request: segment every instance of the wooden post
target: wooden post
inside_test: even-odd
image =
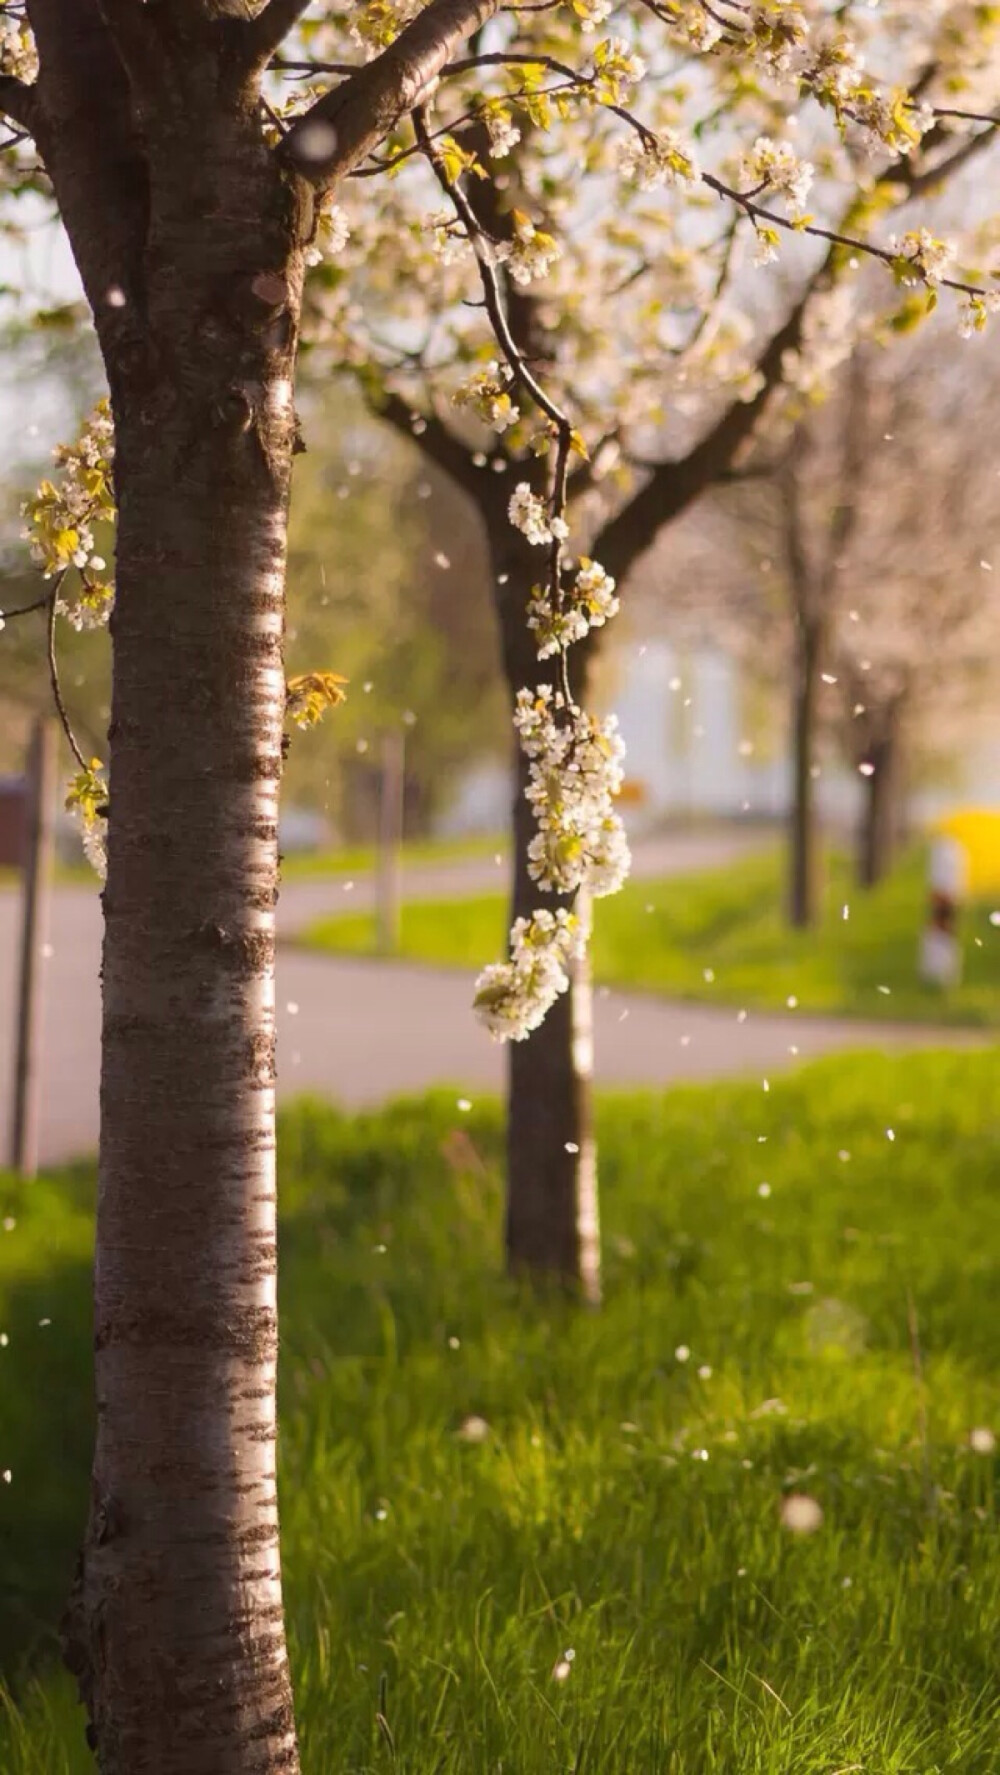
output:
[[[383,735],[381,747],[381,773],[379,817],[377,887],[377,946],[380,954],[390,955],[398,952],[401,930],[400,854],[403,832],[405,772],[405,739],[402,729],[396,729]]]
[[[51,719],[39,716],[34,725],[29,753],[26,848],[22,866],[22,916],[19,984],[9,1158],[12,1170],[27,1178],[36,1174],[38,1164],[41,1042],[41,998],[38,965],[47,930],[51,880],[54,827],[53,806],[56,764],[56,735]]]

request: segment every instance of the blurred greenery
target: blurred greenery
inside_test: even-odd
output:
[[[722,868],[655,881],[632,879],[618,896],[597,902],[593,953],[596,978],[612,985],[753,1008],[782,1009],[794,998],[800,1011],[885,1019],[993,1026],[1000,1023],[1000,927],[991,921],[997,899],[973,901],[963,912],[964,978],[959,987],[945,991],[922,983],[917,976],[918,945],[927,910],[926,853],[917,847],[904,858],[894,874],[872,891],[857,888],[844,858],[832,858],[826,881],[821,925],[814,931],[791,931],[784,917],[784,860],[781,851],[748,854]],[[403,909],[401,949],[406,958],[475,968],[498,956],[504,935],[505,905],[499,894],[449,902],[414,902]],[[335,952],[366,953],[375,950],[373,915],[356,913],[317,920],[302,941]]]
[[[335,383],[304,397],[303,424],[309,448],[296,464],[289,543],[287,666],[289,675],[316,669],[333,670],[349,678],[347,702],[313,731],[292,731],[284,783],[284,803],[329,814],[333,836],[370,843],[376,830],[381,735],[401,728],[406,738],[406,830],[424,836],[451,792],[457,774],[478,757],[499,752],[509,737],[499,679],[484,546],[475,515],[442,475],[427,472],[416,453],[364,414],[357,397]],[[20,769],[31,715],[50,706],[43,613],[9,622],[0,634],[0,771]],[[77,634],[64,622],[58,632],[61,679],[74,726],[87,754],[105,756],[110,702],[110,653],[107,633]],[[0,499],[0,611],[30,602],[43,588],[20,539],[20,500],[49,468],[47,446],[7,471]],[[113,536],[98,537],[105,556],[113,557]]]
[[[501,1122],[493,1102],[462,1112],[447,1092],[354,1119],[305,1103],[282,1118],[282,1507],[288,1614],[306,1775],[553,1775],[844,1775],[995,1775],[1000,1726],[995,1650],[1000,1627],[996,1452],[975,1452],[969,1432],[999,1427],[1000,1063],[994,1054],[866,1055],[825,1062],[759,1088],[739,1083],[601,1101],[607,1301],[599,1315],[522,1294],[501,1276]],[[0,1765],[7,1775],[80,1775],[91,1769],[68,1681],[54,1669],[54,1629],[85,1507],[90,1430],[88,1264],[93,1179],[82,1169],[0,1191],[11,1230],[0,1234],[1,1454],[12,1475],[0,1489],[0,1619],[9,1698],[0,1709]],[[809,1494],[825,1513],[816,1533],[796,1537],[781,1525],[782,1497]]]
[[[406,830],[423,836],[448,798],[457,774],[479,755],[497,751],[507,741],[483,543],[473,511],[441,474],[429,473],[416,453],[353,406],[336,383],[322,402],[314,391],[303,412],[308,452],[297,462],[289,543],[288,670],[334,669],[348,678],[347,701],[314,731],[292,734],[284,788],[286,802],[328,811],[343,839],[370,842],[376,831],[381,735],[402,729],[406,750]]]

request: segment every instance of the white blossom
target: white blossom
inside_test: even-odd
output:
[[[0,75],[13,77],[27,84],[33,83],[38,73],[38,57],[32,33],[27,24],[6,14],[0,17]]]
[[[622,785],[624,748],[615,716],[600,718],[565,702],[563,694],[543,685],[535,691],[519,692],[513,721],[530,764],[525,796],[533,810],[538,828],[528,847],[529,874],[546,890],[566,894],[587,886],[597,896],[616,891],[628,868],[628,846],[613,801]]]
[[[572,0],[572,9],[580,23],[580,29],[585,34],[589,34],[606,21],[614,9],[614,0]]]
[[[508,386],[512,380],[512,373],[508,367],[493,359],[482,368],[472,373],[453,395],[453,404],[470,408],[490,428],[501,434],[516,423],[520,417],[520,410],[510,397]]]
[[[579,923],[572,914],[561,908],[556,914],[544,910],[536,912],[531,919],[519,918],[511,931],[511,955],[508,961],[487,966],[477,980],[474,1004],[478,1016],[496,1039],[522,1040],[540,1025],[554,1001],[570,987],[569,967],[580,946]]]
[[[591,628],[600,627],[619,610],[619,601],[615,594],[615,582],[597,562],[582,556],[577,576],[558,604],[553,602],[550,589],[536,586],[528,606],[528,625],[538,635],[538,654],[540,659],[553,655],[585,637]]]
[[[541,546],[551,541],[554,535],[560,535],[553,527],[553,523],[561,523],[565,535],[565,526],[562,520],[550,520],[546,504],[541,497],[533,493],[527,482],[519,482],[508,504],[508,517],[513,526],[521,532],[532,545]]]
[[[561,255],[561,247],[552,235],[540,230],[526,216],[516,219],[513,240],[495,244],[494,253],[497,261],[505,265],[510,276],[519,286],[525,286],[544,276]]]
[[[754,188],[764,186],[770,191],[787,198],[794,213],[801,213],[815,174],[811,162],[800,160],[790,145],[763,135],[757,138],[750,150],[744,153],[741,163],[741,175]]]
[[[755,245],[753,263],[755,267],[760,268],[774,262],[778,257],[780,238],[775,228],[761,224],[755,224]],[[745,393],[744,399],[753,399],[753,392]]]
[[[521,131],[515,124],[510,114],[506,109],[489,111],[486,117],[486,121],[489,138],[489,156],[494,159],[505,158],[521,139]]]
[[[423,226],[430,233],[433,252],[442,264],[449,265],[461,260],[469,245],[467,234],[463,226],[450,211],[437,211],[428,216]]]
[[[81,839],[84,853],[95,873],[102,882],[107,878],[107,851],[106,834],[103,822],[96,822],[83,823],[81,830]]]
[[[619,168],[623,175],[632,180],[642,189],[650,189],[666,184],[690,183],[698,179],[701,171],[693,148],[676,131],[665,129],[654,135],[633,136],[621,145],[619,152]]]
[[[967,339],[981,332],[985,329],[989,315],[1000,311],[1000,291],[988,291],[981,294],[967,294],[962,297],[958,309],[958,329],[961,337]]]
[[[940,281],[955,258],[955,250],[952,244],[934,237],[925,226],[898,236],[890,236],[890,246],[897,259],[898,273],[901,283],[913,285],[924,283],[932,285]]]
[[[352,235],[346,212],[339,204],[331,204],[321,212],[315,237],[306,254],[306,261],[309,266],[316,266],[326,259],[341,253]]]

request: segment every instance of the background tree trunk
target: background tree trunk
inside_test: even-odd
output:
[[[553,1279],[571,1287],[594,1305],[600,1300],[600,1249],[596,1144],[593,1123],[593,1061],[592,992],[588,954],[577,963],[569,991],[558,999],[541,1026],[524,1041],[508,1045],[507,1101],[506,1256],[510,1273]],[[530,549],[507,522],[506,505],[491,529],[494,592],[505,676],[512,706],[518,689],[555,680],[554,661],[539,661],[525,617],[531,586],[543,575],[542,551]],[[543,907],[553,910],[570,902],[539,888],[528,873],[528,847],[537,827],[523,792],[528,782],[528,762],[518,746],[513,771],[511,920]],[[573,696],[585,702],[591,643],[574,645],[569,655]],[[589,906],[577,904],[578,914],[589,920]]]
[[[799,632],[792,716],[793,777],[789,832],[789,919],[794,928],[809,928],[817,921],[820,902],[820,864],[816,809],[815,779],[812,774],[815,757],[821,654],[821,637],[818,625],[802,621]]]
[[[891,727],[867,751],[866,762],[873,767],[871,773],[863,778],[863,798],[857,838],[857,878],[861,887],[870,888],[878,884],[889,872],[895,855],[898,812],[898,744],[896,732]]]
[[[277,816],[285,694],[282,655],[286,516],[295,424],[291,384],[302,270],[300,196],[267,159],[255,115],[217,117],[212,100],[185,122],[172,182],[162,168],[151,215],[138,332],[148,344],[119,357],[105,345],[115,414],[118,533],[110,767],[109,872],[104,898],[103,1047],[95,1315],[98,1425],[89,1524],[66,1624],[66,1659],[79,1678],[103,1775],[296,1775],[298,1760],[283,1622],[275,1467],[276,1292],[274,914],[277,886]]]

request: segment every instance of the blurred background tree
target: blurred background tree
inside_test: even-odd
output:
[[[356,395],[341,382],[307,390],[302,419],[308,449],[297,465],[290,539],[287,662],[288,674],[326,666],[349,678],[347,701],[333,721],[292,742],[287,763],[286,803],[327,814],[337,836],[350,842],[373,839],[377,812],[379,739],[387,730],[403,728],[406,742],[406,828],[408,836],[425,835],[444,811],[459,774],[479,757],[503,750],[508,742],[488,584],[485,546],[466,502],[443,473],[428,467],[413,448],[366,415]],[[345,426],[344,406],[353,416]]]
[[[307,449],[297,465],[290,547],[287,671],[332,668],[349,679],[347,702],[333,720],[291,740],[286,773],[286,848],[325,839],[363,842],[373,839],[377,819],[380,736],[393,728],[406,734],[406,835],[424,836],[446,809],[457,777],[477,758],[504,751],[508,744],[483,541],[465,501],[448,479],[366,414],[352,389],[328,383],[305,393],[302,412]],[[48,469],[51,443],[72,434],[99,388],[92,353],[77,344],[78,335],[55,320],[45,333],[10,334],[6,343],[23,376],[44,378],[60,431],[37,425],[14,440],[0,495],[0,611],[31,602],[42,586],[21,539],[20,502]],[[0,772],[20,770],[31,717],[50,704],[44,613],[7,625],[0,648]],[[85,752],[103,752],[109,712],[109,651],[105,634],[73,631],[62,623],[59,636],[59,675],[75,729]],[[99,542],[109,559],[114,551],[110,533]]]

